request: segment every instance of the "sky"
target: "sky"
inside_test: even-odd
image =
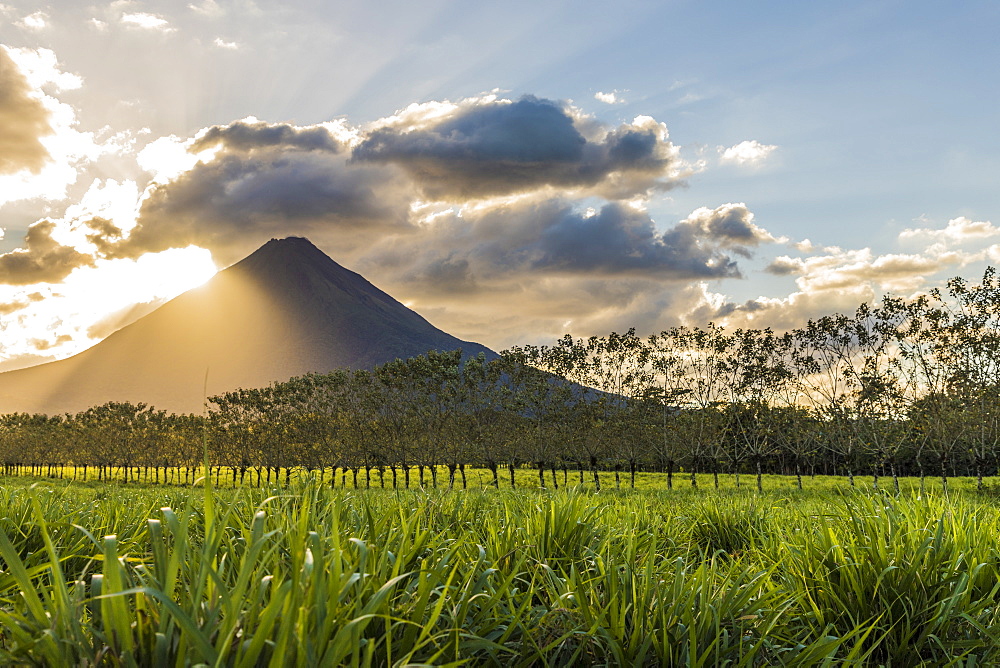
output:
[[[256,2],[248,0],[45,2],[0,0],[0,371],[73,355],[276,237],[303,236],[451,334],[496,348],[635,328],[644,335],[679,325],[791,328],[890,294],[911,296],[959,275],[974,280],[1000,259],[999,134],[996,127],[999,4],[992,2],[588,2]]]

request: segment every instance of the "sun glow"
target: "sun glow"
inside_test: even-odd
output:
[[[89,348],[111,333],[164,302],[208,281],[218,271],[210,252],[196,245],[143,255],[136,259],[98,260],[94,266],[77,268],[61,284],[25,286],[14,299],[25,303],[23,307],[6,316],[0,327],[6,341],[18,343],[0,346],[0,371],[48,360],[65,358]]]

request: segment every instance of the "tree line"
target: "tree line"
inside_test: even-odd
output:
[[[249,484],[275,483],[295,469],[317,472],[331,483],[360,486],[467,485],[466,468],[487,468],[495,485],[516,485],[514,471],[530,466],[543,487],[563,484],[634,485],[637,471],[661,471],[669,488],[681,474],[694,487],[707,475],[717,487],[719,473],[754,476],[759,490],[764,473],[794,474],[801,488],[803,474],[871,476],[876,487],[885,475],[898,487],[899,475],[939,476],[945,486],[953,475],[975,475],[981,488],[1000,460],[1000,285],[991,267],[978,285],[955,277],[944,288],[910,300],[889,296],[876,305],[862,304],[853,315],[828,315],[784,334],[767,329],[678,326],[644,338],[630,331],[586,338],[566,336],[549,346],[516,346],[495,357],[463,358],[461,351],[437,352],[364,370],[342,370],[298,377],[260,389],[242,389],[209,398],[205,415],[173,415],[142,404],[110,403],[68,416],[13,414],[0,417],[0,460],[6,473],[47,474],[70,465],[81,477],[191,483],[207,452],[216,474]]]

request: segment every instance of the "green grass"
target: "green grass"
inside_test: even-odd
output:
[[[1000,511],[990,496],[961,491],[894,496],[839,486],[805,491],[774,485],[762,496],[749,489],[649,491],[523,490],[343,490],[299,480],[289,488],[192,490],[175,487],[47,482],[30,487],[15,478],[0,488],[0,662],[5,665],[240,666],[285,665],[682,665],[689,666],[994,665],[1000,663],[1000,623],[996,603],[1000,578]]]

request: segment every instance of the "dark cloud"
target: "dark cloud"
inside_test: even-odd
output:
[[[686,223],[699,226],[703,234],[716,239],[718,243],[731,247],[755,247],[762,243],[774,242],[775,238],[762,228],[753,223],[754,216],[743,203],[734,204],[730,203],[711,209],[704,207],[698,209],[688,216]]]
[[[0,45],[0,174],[10,174],[26,169],[37,174],[49,159],[49,154],[39,139],[53,133],[48,112],[40,100],[32,95],[32,90],[27,80],[4,48]]]
[[[680,224],[663,233],[658,232],[648,214],[611,202],[594,215],[586,216],[568,209],[561,211],[559,217],[546,227],[537,244],[538,253],[531,263],[532,269],[585,273],[665,275],[685,279],[735,277],[740,275],[736,263],[717,249],[711,238],[699,234],[702,230],[686,222]]]
[[[535,190],[545,186],[570,188],[599,186],[608,181],[623,196],[638,194],[657,186],[664,187],[675,162],[671,145],[654,127],[625,126],[609,133],[600,141],[588,141],[576,127],[573,117],[561,105],[527,95],[516,102],[487,102],[459,108],[451,115],[426,128],[413,128],[401,123],[373,131],[352,153],[356,161],[398,164],[409,174],[425,195],[435,199],[460,199],[500,195]]]
[[[199,133],[190,149],[195,153],[214,146],[223,146],[226,150],[234,152],[248,152],[277,147],[311,151],[340,152],[344,147],[325,127],[319,126],[299,127],[284,123],[272,124],[261,121],[244,121],[235,122],[224,126],[213,126]]]
[[[205,129],[191,143],[189,151],[217,148],[214,155],[168,181],[152,185],[142,202],[136,227],[125,236],[114,224],[97,219],[86,224],[93,230],[87,237],[104,257],[128,257],[192,244],[211,249],[221,263],[235,260],[270,237],[294,234],[310,236],[335,253],[349,253],[375,244],[387,234],[422,234],[410,206],[424,192],[478,195],[559,185],[574,187],[601,182],[601,187],[632,195],[664,180],[675,159],[663,128],[649,118],[606,132],[590,119],[575,119],[566,109],[549,101],[526,97],[514,103],[470,103],[437,120],[430,129],[403,131],[404,121],[372,133],[351,154],[325,126],[300,127],[249,120]],[[559,247],[562,228],[568,236],[588,232],[588,223],[576,219],[557,194],[551,204],[541,206],[544,219],[531,225],[542,230],[561,222],[543,247],[537,235],[525,251],[552,269],[581,270],[590,262],[594,271],[635,271],[690,264],[685,273],[702,277],[706,272],[693,270],[706,258],[681,258],[695,249],[656,246],[650,220],[625,217],[626,209],[607,209],[592,232],[610,236],[602,258],[593,257],[595,250],[575,249],[572,256]],[[474,287],[467,258],[447,256],[453,242],[443,239],[442,252],[430,259],[421,272],[425,280]],[[732,275],[724,264],[714,265],[707,275]],[[520,258],[502,257],[498,261],[523,263]]]
[[[719,239],[712,236],[698,223],[687,220],[660,232],[646,213],[618,203],[609,203],[597,211],[582,213],[565,200],[542,200],[441,215],[408,237],[388,237],[363,254],[359,264],[399,282],[410,290],[418,289],[428,294],[485,293],[498,292],[510,297],[512,284],[521,284],[524,291],[535,292],[539,281],[551,278],[579,280],[647,280],[660,283],[741,276],[739,268]]]
[[[71,247],[62,245],[51,237],[57,223],[47,218],[30,225],[22,248],[0,255],[0,283],[12,285],[23,285],[44,282],[57,282],[68,276],[76,267],[93,265],[94,258]]]
[[[456,259],[452,253],[447,256],[431,260],[419,271],[418,280],[438,286],[441,292],[456,293],[466,293],[475,291],[478,287],[468,259]]]
[[[781,256],[772,261],[765,269],[766,272],[777,276],[784,276],[803,273],[804,265],[802,260],[785,256]]]
[[[122,230],[111,221],[100,217],[94,217],[84,222],[84,225],[91,230],[86,236],[87,240],[95,245],[99,253],[106,255],[114,254],[118,243],[123,236]]]
[[[264,143],[248,152],[243,133],[239,150],[230,150],[226,142],[214,159],[198,164],[174,180],[154,186],[142,204],[137,225],[111,255],[129,256],[194,244],[220,252],[223,260],[234,260],[269,237],[299,234],[319,238],[340,236],[343,243],[364,243],[367,234],[388,228],[407,228],[412,189],[396,170],[378,166],[349,165],[345,156],[332,152],[304,150],[298,145]]]

